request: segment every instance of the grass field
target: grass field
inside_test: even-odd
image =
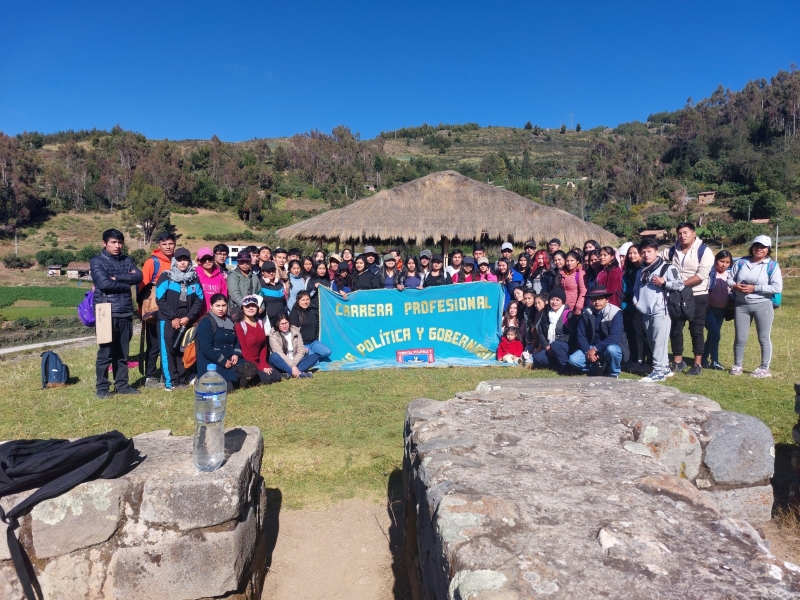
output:
[[[403,418],[407,402],[420,396],[444,401],[458,391],[473,389],[480,380],[516,377],[543,377],[550,373],[511,368],[490,367],[317,373],[312,380],[295,380],[233,393],[229,399],[226,426],[257,425],[263,430],[265,449],[262,471],[268,486],[280,488],[287,508],[324,505],[346,497],[376,498],[385,495],[390,473],[401,467]],[[41,390],[38,358],[0,361],[0,389],[5,390],[3,418],[0,422],[0,439],[79,436],[115,429],[130,435],[157,429],[171,428],[176,435],[189,435],[193,432],[192,391],[177,392],[143,389],[139,396],[100,401],[94,397],[94,348],[82,348],[60,352],[77,381],[68,388]],[[800,304],[800,280],[789,280],[784,295],[784,305],[777,313],[774,335],[773,379],[757,380],[746,375],[736,378],[722,372],[704,371],[701,377],[674,376],[667,383],[686,392],[703,394],[719,402],[724,408],[757,416],[771,428],[783,457],[791,441],[791,427],[795,423],[793,382],[800,380],[800,324],[797,317]],[[728,322],[723,329],[722,358],[724,365],[731,365],[733,328]],[[749,371],[759,364],[758,344],[753,330],[747,350],[744,370]],[[131,346],[138,349],[138,338]],[[140,376],[134,371],[132,381]]]

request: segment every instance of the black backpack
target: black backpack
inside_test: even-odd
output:
[[[681,319],[690,320],[694,318],[695,306],[693,291],[691,287],[684,286],[681,290],[665,290],[668,314],[672,320],[677,320]],[[664,278],[667,271],[672,264],[667,262],[662,268],[659,276]]]
[[[67,385],[69,377],[69,369],[55,352],[49,351],[45,351],[41,356],[42,388],[58,387],[62,387]]]
[[[30,563],[14,533],[19,527],[18,517],[22,516],[38,502],[58,496],[85,481],[98,478],[109,479],[119,477],[142,460],[132,441],[116,430],[106,433],[71,441],[61,439],[12,441],[0,444],[0,497],[6,496],[37,488],[38,490],[5,513],[0,505],[0,520],[7,525],[6,539],[16,573],[27,599],[36,600],[32,582],[25,563]]]

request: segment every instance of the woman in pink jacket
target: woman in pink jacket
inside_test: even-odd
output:
[[[576,316],[581,314],[585,300],[586,286],[583,274],[580,268],[581,265],[579,257],[576,252],[571,251],[566,254],[564,267],[561,270],[560,285],[564,290],[566,297],[566,304]]]
[[[203,290],[204,299],[204,303],[201,307],[200,316],[202,316],[210,310],[210,300],[213,295],[219,293],[228,296],[228,290],[225,276],[214,261],[214,255],[210,248],[204,247],[197,252],[198,269],[196,267],[196,273]]]

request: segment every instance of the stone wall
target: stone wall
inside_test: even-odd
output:
[[[459,599],[508,600],[545,596],[556,598],[796,598],[800,592],[800,567],[775,559],[754,527],[771,518],[774,447],[770,429],[753,417],[721,410],[714,401],[661,385],[596,378],[561,378],[483,382],[475,392],[462,393],[445,403],[422,399],[410,403],[406,416],[404,469],[407,561],[416,599]]]
[[[127,475],[114,480],[98,480],[82,484],[63,495],[36,505],[24,519],[18,532],[37,575],[44,598],[61,600],[108,599],[146,599],[193,600],[203,598],[258,599],[261,593],[266,567],[266,546],[262,525],[266,507],[266,492],[260,470],[264,442],[257,427],[228,428],[225,435],[226,459],[221,468],[211,473],[197,473],[191,459],[192,437],[175,437],[167,430],[134,437],[135,446],[147,458]],[[0,545],[0,600],[24,600],[4,540]],[[6,509],[25,496],[6,497],[1,502]]]

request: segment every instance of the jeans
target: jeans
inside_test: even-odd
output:
[[[148,378],[159,379],[161,374],[158,368],[158,360],[160,352],[158,321],[143,323],[143,330],[141,334],[145,336],[145,355],[138,359],[144,362],[145,368],[145,376]],[[162,360],[162,369],[164,364]]]
[[[113,373],[115,388],[117,392],[129,387],[128,374],[128,359],[130,342],[132,335],[132,317],[112,317],[112,342],[98,345],[96,361],[96,391],[101,392],[109,392],[110,384],[107,372],[110,366]]]
[[[320,360],[328,358],[331,354],[332,350],[326,345],[317,340],[316,340],[309,344],[304,344],[305,348],[311,353],[316,354]]]
[[[623,322],[625,334],[626,335],[630,352],[630,361],[643,362],[648,353],[646,337],[644,333],[643,317],[641,312],[635,309],[623,312]]]
[[[704,346],[703,358],[704,362],[709,362],[709,356],[711,362],[719,363],[719,347],[721,336],[721,330],[724,320],[725,308],[709,307],[706,314],[705,327],[708,332]]]
[[[692,343],[693,356],[702,356],[704,345],[704,330],[705,318],[707,306],[708,294],[694,295],[695,310],[693,318],[688,321],[690,334]],[[677,319],[671,323],[670,335],[670,339],[673,355],[678,355],[683,356],[684,352],[684,343],[683,330],[687,320],[685,319]]]
[[[609,344],[599,355],[602,362],[606,364],[602,374],[614,377],[619,376],[622,357],[622,349],[619,345],[613,344]],[[597,363],[589,363],[584,352],[579,349],[569,357],[569,364],[574,367],[579,369],[587,374]]]
[[[761,367],[768,369],[771,361],[772,347],[770,335],[774,316],[774,310],[770,300],[749,304],[736,304],[734,321],[735,327],[734,358],[734,364],[742,367],[745,347],[748,337],[751,323],[755,319],[756,330],[761,348]]]
[[[544,348],[533,356],[533,365],[536,367],[548,367],[556,371],[566,366],[569,359],[569,347],[567,342],[557,340],[550,343],[551,352],[549,355]]]
[[[283,373],[291,375],[292,373],[292,368],[279,354],[272,352],[269,357],[269,362],[272,367]],[[320,357],[310,351],[298,364],[297,367],[300,372],[304,372],[316,365]]]

